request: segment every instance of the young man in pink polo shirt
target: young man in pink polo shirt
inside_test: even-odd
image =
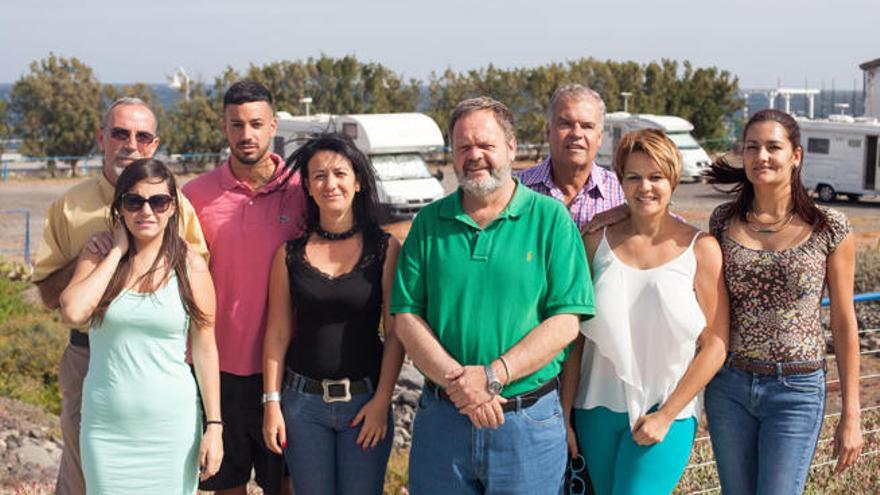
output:
[[[267,495],[291,492],[290,479],[284,478],[284,458],[267,450],[262,439],[262,346],[266,322],[266,309],[270,268],[274,254],[281,244],[300,235],[305,225],[305,199],[298,174],[285,167],[282,157],[268,151],[277,127],[271,93],[259,83],[245,80],[233,84],[224,95],[224,114],[222,129],[232,154],[223,165],[185,184],[183,191],[196,209],[210,251],[210,267],[217,293],[216,336],[221,372],[221,400],[224,425],[224,457],[219,473],[199,484],[201,490],[215,491],[219,495],[245,495],[252,467],[256,474],[256,480]]]

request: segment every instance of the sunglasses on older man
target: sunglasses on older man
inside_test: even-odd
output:
[[[120,141],[129,141],[131,136],[132,131],[128,129],[119,127],[114,127],[109,130],[110,136],[114,139]],[[138,144],[145,145],[151,144],[156,139],[156,135],[146,131],[137,131],[135,134],[135,139]]]
[[[155,213],[164,213],[169,207],[174,199],[168,194],[161,194],[153,195],[147,198],[137,194],[129,193],[122,194],[121,203],[122,207],[127,211],[132,213],[140,211],[143,207],[145,203],[149,203],[151,210]]]

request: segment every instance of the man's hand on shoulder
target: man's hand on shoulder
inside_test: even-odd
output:
[[[588,234],[596,232],[606,227],[620,222],[629,217],[629,209],[624,203],[611,209],[595,214],[584,229],[584,234]]]

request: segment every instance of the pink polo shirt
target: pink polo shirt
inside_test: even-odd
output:
[[[241,376],[262,373],[262,349],[267,317],[267,300],[270,269],[275,252],[285,241],[298,237],[305,227],[305,199],[299,174],[294,174],[285,180],[285,168],[279,155],[272,154],[271,158],[278,164],[275,174],[270,182],[255,192],[232,174],[228,159],[224,164],[186,184],[183,191],[196,210],[210,253],[210,270],[216,290],[217,303],[215,329],[221,371]]]

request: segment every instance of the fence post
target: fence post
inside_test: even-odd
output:
[[[25,248],[24,257],[26,265],[31,266],[30,253],[30,213],[29,209],[25,209],[25,219],[26,223],[25,234]]]

